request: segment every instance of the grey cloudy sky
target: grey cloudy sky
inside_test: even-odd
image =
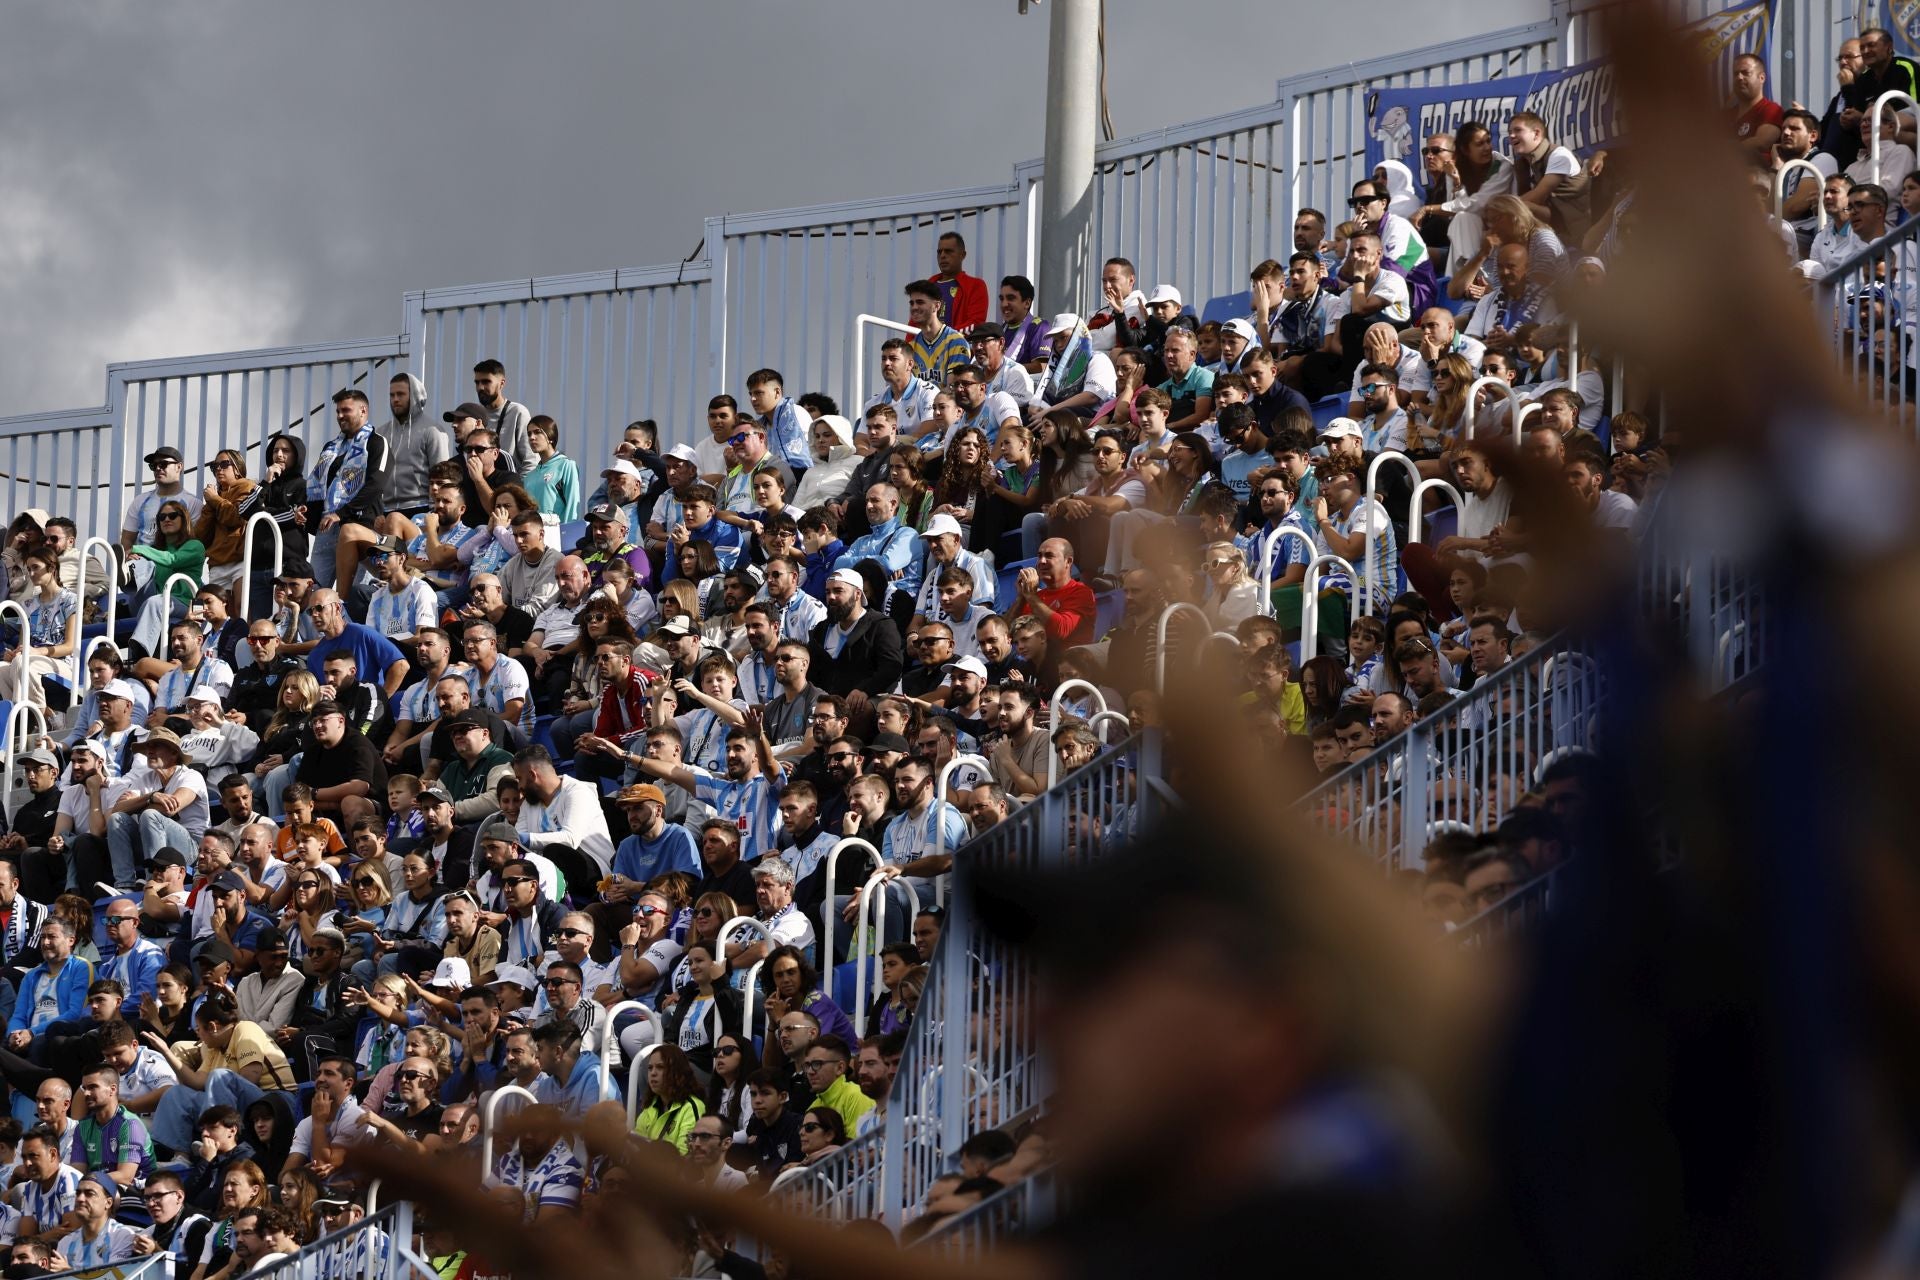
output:
[[[330,0],[297,4],[250,0],[10,0],[0,67],[0,247],[0,416],[100,403],[107,362],[393,333],[405,289],[679,260],[697,246],[704,216],[1007,181],[1012,163],[1040,152],[1047,18],[1017,16],[1015,0],[717,0],[679,5],[659,0]],[[1222,0],[1109,0],[1109,94],[1121,136],[1268,101],[1280,76],[1545,17],[1545,0],[1377,0],[1365,6],[1256,5]]]

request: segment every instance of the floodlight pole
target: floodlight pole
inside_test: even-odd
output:
[[[1048,0],[1050,29],[1040,234],[1040,275],[1036,282],[1039,308],[1045,313],[1063,311],[1084,312],[1094,297],[1090,282],[1094,158],[1098,123],[1098,21],[1100,0]]]

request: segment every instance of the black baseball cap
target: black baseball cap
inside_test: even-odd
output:
[[[483,423],[489,420],[488,410],[476,402],[463,402],[454,409],[443,413],[443,421],[451,424],[466,418],[473,418]]]
[[[893,733],[879,733],[863,749],[864,755],[875,755],[889,752],[910,753],[912,749],[908,741],[901,735]]]

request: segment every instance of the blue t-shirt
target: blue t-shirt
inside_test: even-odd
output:
[[[618,845],[611,867],[613,873],[643,883],[669,871],[687,871],[698,876],[702,874],[702,867],[693,838],[683,825],[668,823],[657,838],[649,842],[637,834],[631,834]]]
[[[339,637],[321,640],[309,654],[308,667],[317,678],[322,677],[325,659],[333,653],[346,652],[356,660],[357,677],[361,682],[378,687],[384,684],[385,673],[393,664],[405,661],[405,657],[397,647],[383,635],[364,625],[348,621]]]
[[[1250,477],[1255,470],[1272,465],[1272,457],[1263,449],[1249,453],[1236,447],[1228,450],[1220,460],[1220,478],[1233,492],[1242,505],[1251,500]]]

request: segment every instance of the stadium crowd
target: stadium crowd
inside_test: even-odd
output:
[[[1633,227],[1626,165],[1576,156],[1523,111],[1500,137],[1476,122],[1423,140],[1420,174],[1393,160],[1351,189],[1344,219],[1302,209],[1287,258],[1254,263],[1240,313],[1202,323],[1173,282],[1142,282],[1124,258],[1104,262],[1100,306],[1042,317],[1028,279],[969,276],[962,237],[941,237],[936,272],[904,290],[913,336],[882,345],[879,383],[854,413],[763,368],[709,403],[704,433],[666,448],[654,421],[632,422],[609,458],[569,458],[561,424],[517,401],[499,360],[473,366],[474,399],[436,414],[418,377],[395,375],[381,413],[359,386],[333,395],[336,433],[314,448],[290,433],[215,455],[192,487],[179,449],[159,447],[123,520],[115,565],[82,556],[73,520],[34,509],[13,519],[0,560],[0,590],[24,609],[31,643],[8,642],[0,694],[42,707],[49,729],[15,757],[25,776],[0,838],[0,1063],[12,1109],[0,1122],[1,1232],[16,1265],[54,1269],[167,1252],[178,1280],[226,1280],[365,1214],[349,1151],[361,1142],[478,1153],[481,1102],[507,1083],[533,1094],[484,1176],[528,1222],[577,1216],[618,1185],[560,1133],[593,1107],[632,1104],[637,1137],[674,1147],[692,1180],[778,1188],[885,1120],[888,1096],[942,930],[935,886],[959,848],[1103,750],[1102,709],[1157,727],[1162,611],[1189,604],[1164,641],[1186,661],[1207,645],[1237,664],[1248,741],[1335,775],[1551,639],[1529,578],[1547,515],[1571,512],[1602,542],[1629,545],[1674,443],[1610,391],[1573,325]],[[1555,864],[1586,800],[1580,759],[1541,772],[1518,804],[1435,839],[1411,885],[1437,926],[1457,927]],[[1824,120],[1764,100],[1764,68],[1743,59],[1733,87],[1759,182],[1783,158],[1827,156],[1834,227],[1882,188],[1848,179],[1861,132],[1847,84]],[[1044,1163],[1044,1125],[979,1132],[921,1209],[929,1225]],[[1407,526],[1414,474],[1458,489],[1453,533],[1432,542]],[[1839,261],[1852,233],[1812,235],[1809,189],[1788,188],[1797,256]],[[709,1273],[752,1274],[721,1231],[687,1238]],[[487,1274],[440,1230],[424,1246],[446,1275]],[[1860,80],[1894,84],[1869,32]],[[110,592],[129,633],[93,640]],[[836,976],[865,963],[877,976],[867,1002]],[[846,836],[871,841],[878,856],[827,857]],[[1317,619],[1314,657],[1298,662],[1303,612]],[[858,908],[874,894],[890,905],[883,933]],[[625,1065],[646,1056],[628,1100]]]

